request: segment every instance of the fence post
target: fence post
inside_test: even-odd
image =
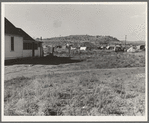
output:
[[[52,45],[51,49],[52,48],[51,53],[52,57],[54,52],[54,47]]]
[[[71,49],[70,44],[68,48],[69,50],[69,56],[70,58],[70,54],[71,52],[70,53]]]

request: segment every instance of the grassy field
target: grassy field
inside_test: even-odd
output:
[[[30,59],[24,60],[18,60],[14,62],[10,62],[5,64],[5,72],[4,95],[4,115],[21,115],[30,116],[39,115],[50,116],[48,115],[57,116],[96,116],[111,116],[115,115],[130,116],[140,116],[145,115],[145,52],[131,53],[117,53],[110,51],[87,51],[89,52],[75,53],[71,53],[71,57],[68,57],[68,54],[64,52],[62,53],[54,53],[55,56],[51,58],[50,57]]]

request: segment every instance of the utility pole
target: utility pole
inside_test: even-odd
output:
[[[126,45],[127,35],[125,35],[125,48],[126,50]]]

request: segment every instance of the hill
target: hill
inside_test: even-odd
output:
[[[63,37],[59,37],[49,38],[43,39],[44,43],[46,44],[55,45],[53,46],[58,45],[63,45],[67,43],[72,44],[78,45],[79,43],[79,45],[83,43],[84,42],[89,42],[95,44],[97,46],[103,44],[117,44],[121,43],[117,38],[110,36],[102,36],[96,35],[98,36],[84,35],[71,35]]]

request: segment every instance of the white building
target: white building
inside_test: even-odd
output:
[[[26,32],[19,28],[16,28],[10,21],[5,18],[5,60],[21,58],[30,57],[39,57],[43,56],[42,42],[36,41],[27,34]]]

